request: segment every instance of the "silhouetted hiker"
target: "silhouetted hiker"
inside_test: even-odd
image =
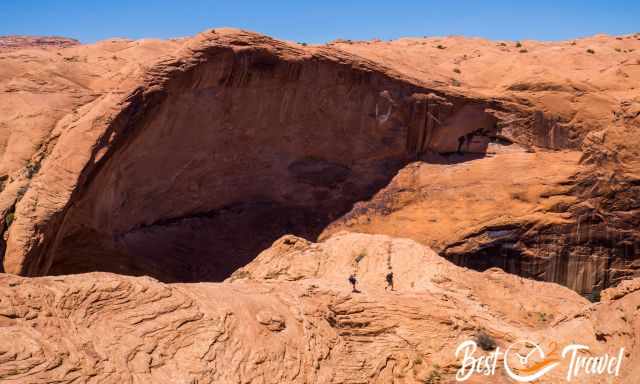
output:
[[[474,136],[475,138],[476,132],[476,131],[465,134],[467,135],[466,136],[466,142],[467,150],[469,150],[472,143]]]
[[[392,271],[388,271],[390,272],[386,275],[386,279],[387,285],[385,288],[385,290],[386,290],[390,288],[393,292],[394,289],[393,280],[393,273]]]
[[[350,275],[348,280],[352,286],[352,292],[359,292],[356,288],[356,284],[357,282],[356,277],[353,273],[352,275]]]
[[[463,135],[458,138],[458,144],[457,153],[459,154],[463,153],[461,151],[462,147],[464,144],[465,140],[465,136]]]

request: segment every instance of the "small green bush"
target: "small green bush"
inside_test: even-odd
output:
[[[11,225],[15,218],[15,213],[13,212],[9,212],[5,217],[5,227],[7,228]]]
[[[601,299],[601,290],[599,289],[594,289],[591,293],[587,294],[586,297],[589,301],[594,302],[599,302]]]
[[[440,384],[442,381],[442,376],[440,372],[440,368],[438,365],[434,365],[432,370],[429,375],[425,380],[425,384]]]

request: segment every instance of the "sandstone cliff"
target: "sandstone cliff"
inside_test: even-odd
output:
[[[534,341],[555,359],[563,346],[576,341],[589,347],[591,356],[624,352],[620,377],[580,376],[579,382],[637,383],[639,372],[640,245],[640,35],[600,36],[564,42],[500,42],[454,37],[361,42],[339,41],[321,46],[305,46],[235,29],[215,29],[187,39],[132,41],[118,38],[87,46],[61,38],[0,37],[0,205],[3,271],[0,288],[0,354],[1,383],[278,383],[451,383],[461,364],[454,351],[465,340],[485,338],[502,350],[517,340]],[[474,375],[469,383],[512,382],[501,367],[491,378]],[[559,383],[567,370],[567,359],[538,382]],[[388,271],[393,271],[395,291],[385,289]],[[347,277],[355,274],[359,292],[352,292]]]
[[[118,39],[95,44],[42,49],[35,45],[0,49],[0,176],[3,180],[0,202],[4,231],[4,270],[25,275],[61,274],[99,270],[138,275],[147,274],[166,281],[221,281],[284,233],[292,233],[311,239],[345,229],[410,237],[426,244],[456,263],[480,269],[496,266],[529,277],[559,282],[588,295],[638,274],[639,183],[639,100],[636,85],[640,75],[639,36],[595,37],[566,43],[494,42],[475,39],[402,39],[391,42],[337,42],[323,46],[303,46],[233,29],[216,29],[189,39],[133,41]]]

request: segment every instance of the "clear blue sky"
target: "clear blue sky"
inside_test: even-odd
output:
[[[524,0],[502,1],[479,0],[367,1],[330,0],[298,1],[180,0],[0,0],[0,34],[58,35],[77,38],[83,42],[91,42],[111,37],[128,37],[132,38],[153,37],[162,38],[192,35],[207,28],[226,26],[238,27],[264,33],[278,38],[311,43],[322,43],[336,38],[355,39],[390,39],[405,36],[431,36],[456,35],[479,36],[494,39],[517,40],[529,39],[552,40],[567,39],[599,33],[618,34],[640,32],[640,0],[582,0],[528,1]]]

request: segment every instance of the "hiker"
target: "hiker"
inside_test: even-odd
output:
[[[467,151],[470,151],[470,145],[472,144],[473,140],[476,135],[476,131],[472,131],[474,132],[467,133],[466,136],[466,143]]]
[[[460,154],[462,153],[461,150],[464,144],[465,140],[465,136],[463,135],[458,138],[458,144],[457,153]]]
[[[357,282],[355,274],[351,274],[348,280],[352,286],[352,292],[359,292],[356,288],[356,284]]]
[[[391,291],[394,291],[393,278],[393,273],[394,272],[390,271],[389,272],[386,276],[386,280],[387,284],[385,288],[385,290],[389,289],[389,287]]]

